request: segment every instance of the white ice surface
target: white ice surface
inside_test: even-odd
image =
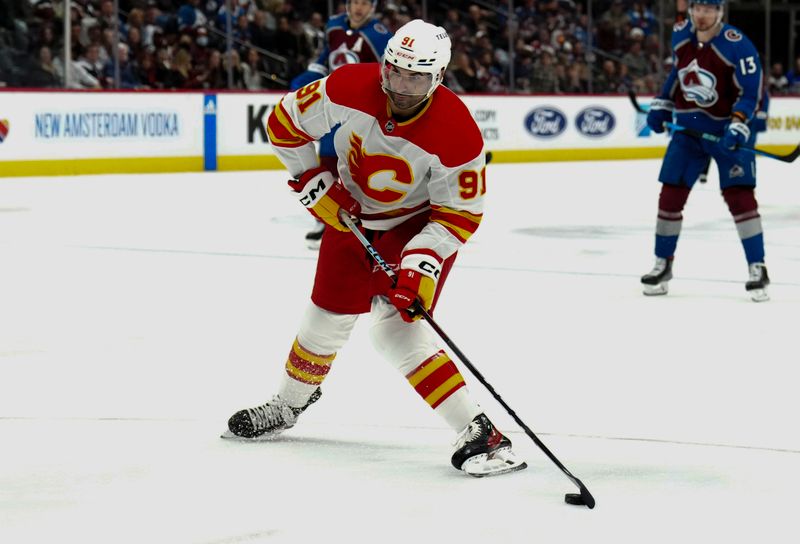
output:
[[[489,201],[482,227],[460,254],[435,319],[550,450],[591,490],[598,503],[594,510],[564,504],[563,494],[577,490],[465,369],[469,388],[531,466],[525,471],[493,479],[471,479],[449,466],[453,434],[371,348],[365,316],[336,361],[320,402],[303,415],[298,426],[273,443],[241,444],[218,439],[233,411],[264,402],[274,391],[312,284],[316,256],[302,241],[311,220],[287,192],[283,172],[0,179],[0,543],[146,543],[470,542],[790,542],[799,535],[794,515],[800,478],[798,315],[800,300],[800,183],[797,166],[760,159],[758,196],[764,224],[772,301],[751,303],[744,290],[747,271],[740,243],[714,177],[692,191],[668,297],[642,297],[638,277],[651,268],[659,161],[489,165]]]

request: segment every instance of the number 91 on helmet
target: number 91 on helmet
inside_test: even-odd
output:
[[[382,88],[396,108],[400,110],[410,110],[430,97],[443,80],[445,71],[451,58],[451,41],[444,29],[417,19],[402,26],[389,41],[387,45],[381,70],[381,80]]]

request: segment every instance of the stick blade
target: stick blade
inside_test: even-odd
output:
[[[800,155],[800,145],[798,145],[790,154],[785,156],[781,159],[782,161],[790,163],[795,161]]]
[[[585,506],[590,509],[594,508],[596,503],[594,498],[585,486],[578,480],[580,493],[567,493],[564,498],[566,504]]]

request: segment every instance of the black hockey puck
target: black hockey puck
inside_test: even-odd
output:
[[[565,502],[572,505],[586,505],[581,495],[577,493],[567,493],[564,498]]]

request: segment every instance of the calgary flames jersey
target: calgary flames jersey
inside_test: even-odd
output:
[[[319,164],[313,143],[339,124],[334,140],[341,180],[362,208],[361,220],[365,227],[374,230],[387,230],[420,213],[431,210],[430,223],[408,244],[407,249],[422,247],[431,249],[443,258],[449,257],[476,231],[482,217],[486,177],[482,136],[468,109],[452,91],[440,85],[420,112],[411,119],[401,120],[393,117],[381,85],[379,64],[343,65],[331,75],[286,95],[271,114],[268,123],[268,132],[274,151],[294,177]]]
[[[762,69],[758,53],[750,40],[734,27],[723,23],[718,34],[706,43],[699,42],[690,22],[686,21],[677,24],[673,30],[672,41],[674,64],[663,88],[662,97],[674,100],[678,124],[708,132],[721,132],[734,111],[739,112],[749,121],[754,117],[762,100],[763,86]]]

